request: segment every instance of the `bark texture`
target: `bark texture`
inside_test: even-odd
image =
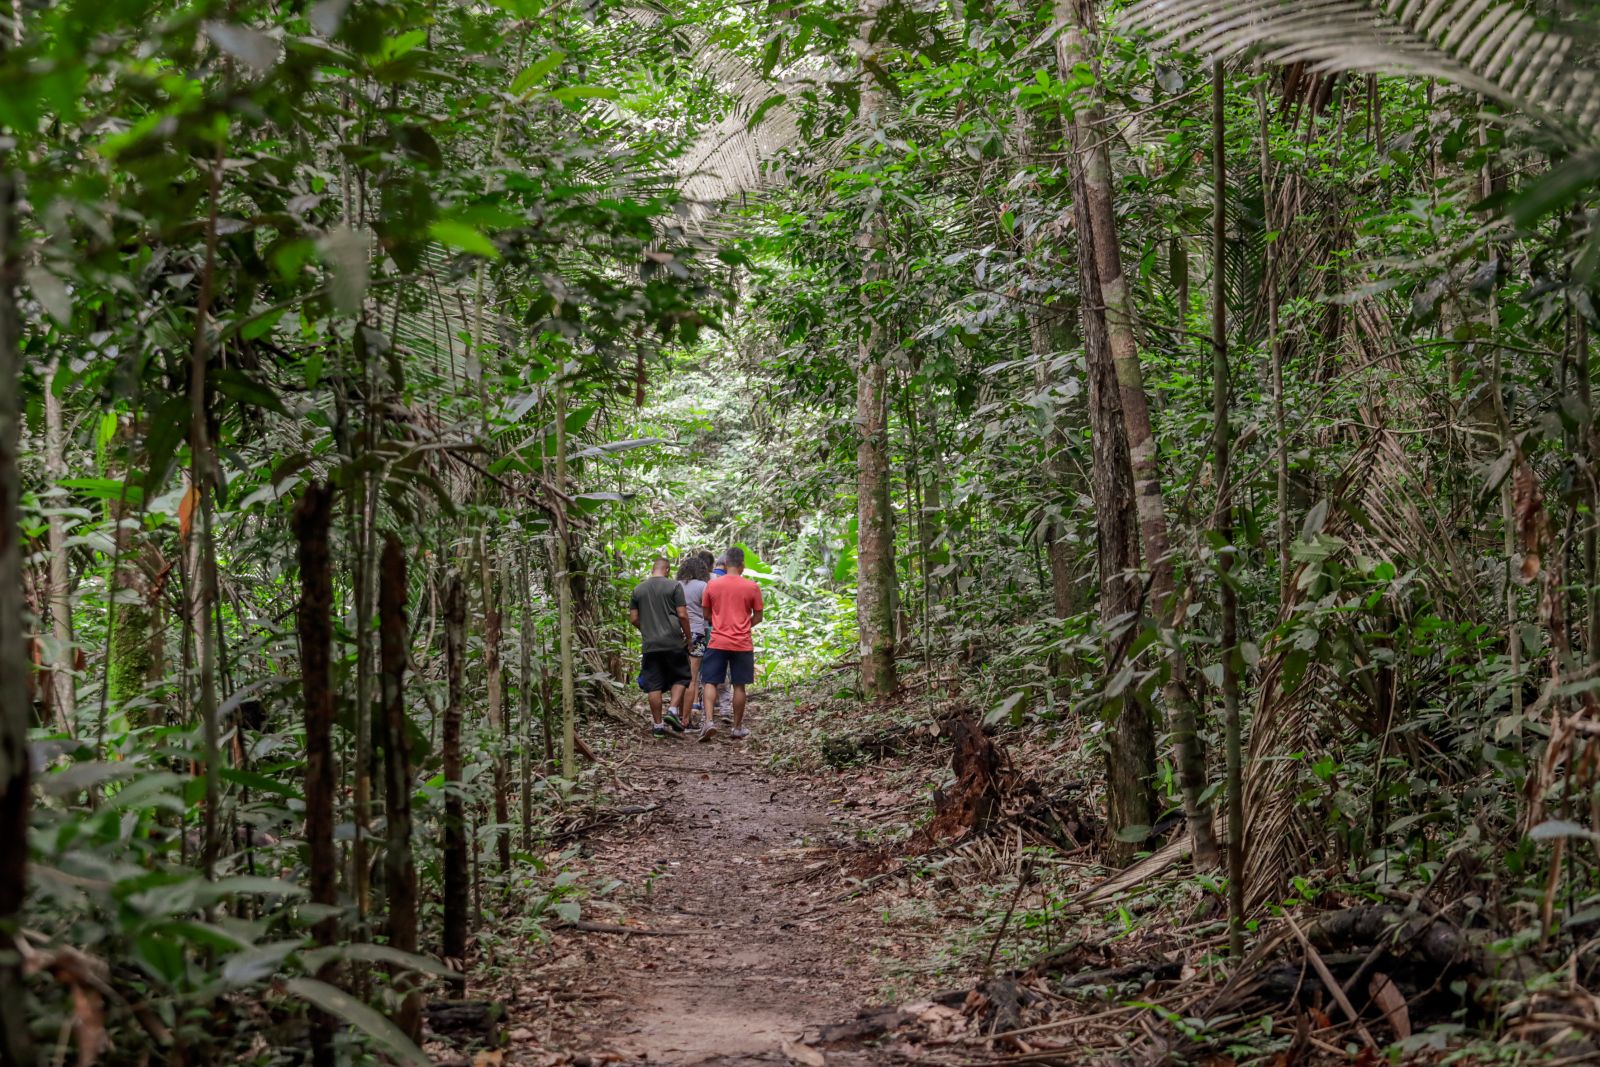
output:
[[[469,879],[465,804],[461,793],[465,606],[465,593],[460,575],[452,572],[447,579],[444,601],[444,625],[448,695],[443,721],[441,745],[445,791],[445,812],[443,822],[443,956],[459,960],[466,955]]]
[[[1180,623],[1174,562],[1161,491],[1156,441],[1150,418],[1127,283],[1123,273],[1112,189],[1111,165],[1098,90],[1092,83],[1076,104],[1073,126],[1074,152],[1082,169],[1084,196],[1110,351],[1115,371],[1134,484],[1135,503],[1152,601],[1151,615],[1163,629]],[[1209,803],[1202,798],[1206,787],[1205,758],[1197,728],[1197,710],[1189,689],[1184,654],[1176,635],[1167,635],[1167,677],[1163,688],[1175,765],[1197,866],[1214,867],[1219,859]],[[1094,16],[1088,0],[1057,0],[1057,14],[1064,27],[1057,41],[1058,63],[1065,81],[1079,65],[1092,63],[1088,45]]]
[[[889,489],[887,378],[883,352],[884,330],[870,306],[879,298],[878,288],[883,279],[884,225],[882,209],[873,208],[863,220],[857,242],[860,267],[861,299],[865,308],[865,327],[859,342],[857,359],[858,571],[857,613],[860,659],[860,682],[864,700],[873,701],[889,697],[898,686],[895,658],[895,607],[896,573],[893,544],[893,518]],[[862,0],[863,36],[854,44],[863,69],[859,111],[867,122],[881,125],[885,97],[870,68],[875,65],[874,48],[867,40],[882,0]]]
[[[25,895],[30,766],[27,749],[29,661],[24,639],[19,450],[21,419],[21,367],[18,300],[21,260],[16,216],[18,197],[15,175],[0,152],[0,1067],[32,1067],[34,1056],[25,1009],[24,978],[14,939],[21,921]]]
[[[1099,603],[1101,626],[1112,638],[1102,656],[1109,669],[1116,669],[1137,632],[1133,624],[1139,608],[1140,589],[1136,574],[1139,563],[1138,525],[1133,496],[1133,479],[1117,384],[1107,337],[1081,167],[1073,163],[1074,215],[1078,239],[1078,260],[1092,454],[1091,473],[1095,503],[1100,596]],[[1141,843],[1117,836],[1125,828],[1153,825],[1158,811],[1154,786],[1156,738],[1149,705],[1129,686],[1114,709],[1106,736],[1108,860],[1119,865],[1131,862]]]
[[[379,654],[386,822],[385,881],[389,905],[389,945],[401,951],[414,954],[417,950],[418,884],[412,845],[411,793],[413,788],[408,724],[404,706],[404,677],[409,653],[407,564],[400,541],[392,534],[385,539],[379,570]],[[395,969],[394,985],[403,995],[393,1022],[414,1041],[421,1041],[421,998],[410,969]]]
[[[73,635],[69,564],[66,546],[65,523],[60,515],[51,515],[48,520],[49,567],[48,571],[49,609],[54,647],[50,664],[53,704],[59,724],[70,736],[75,732],[75,680],[73,668]],[[45,383],[46,473],[51,483],[57,483],[68,475],[65,456],[66,438],[62,408],[55,389],[60,360],[54,360]]]
[[[331,673],[333,593],[329,536],[333,493],[328,484],[311,483],[294,511],[294,532],[297,539],[301,588],[297,619],[306,737],[305,799],[311,902],[331,906],[338,904],[334,798],[336,781],[332,743],[335,704]],[[336,1062],[333,1040],[335,1025],[333,1018],[318,1011],[311,1027],[314,1067],[331,1067]],[[319,945],[331,945],[338,941],[338,919],[332,915],[318,922],[313,932]],[[332,981],[332,963],[317,975],[320,980]]]

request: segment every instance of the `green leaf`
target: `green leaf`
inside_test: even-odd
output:
[[[236,768],[222,768],[220,773],[223,780],[239,786],[282,796],[289,799],[304,800],[303,793],[291,783],[277,780],[256,772],[246,771]]]
[[[559,66],[566,57],[562,51],[556,50],[532,63],[516,76],[511,85],[511,94],[521,97]]]
[[[449,220],[437,220],[429,225],[429,235],[444,245],[470,254],[482,256],[491,259],[500,259],[500,253],[491,241],[475,228],[461,222]]]
[[[142,502],[143,490],[139,486],[112,479],[100,478],[67,478],[58,480],[57,485],[96,499],[109,500],[122,500],[125,495],[128,505],[137,506]]]
[[[398,1061],[411,1067],[432,1067],[432,1061],[390,1020],[366,1004],[332,985],[309,978],[291,978],[283,984],[287,992],[361,1030],[387,1049]]]
[[[279,42],[265,33],[250,27],[212,21],[202,24],[206,34],[221,51],[238,60],[258,74],[267,72],[277,63],[281,48]]]
[[[785,93],[775,93],[761,102],[753,112],[747,124],[747,129],[752,130],[761,122],[772,109],[788,100]]]
[[[579,84],[577,85],[565,86],[552,91],[549,95],[554,99],[567,102],[583,99],[601,99],[614,100],[618,98],[617,90],[595,85]]]
[[[766,44],[763,50],[760,72],[763,79],[770,78],[773,71],[781,54],[783,42],[782,34],[775,34]]]
[[[57,323],[64,326],[69,324],[72,316],[73,302],[71,294],[64,282],[55,274],[40,267],[27,267],[24,272],[24,277],[35,299]]]
[[[359,942],[308,950],[301,953],[300,959],[308,970],[317,971],[327,962],[355,960],[372,963],[388,964],[456,982],[462,982],[466,979],[462,973],[451,969],[433,958],[396,949],[386,945]]]

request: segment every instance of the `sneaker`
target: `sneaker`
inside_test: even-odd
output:
[[[654,724],[651,728],[651,735],[655,738],[665,738],[668,734],[667,728],[664,724]]]
[[[706,742],[716,735],[717,729],[716,725],[708,721],[700,730],[697,738],[698,742]]]
[[[747,728],[741,727],[732,729],[729,736],[735,740],[742,740],[748,737],[750,732]]]
[[[680,733],[685,732],[685,726],[674,712],[669,712],[664,715],[664,725],[668,727],[675,732]]]

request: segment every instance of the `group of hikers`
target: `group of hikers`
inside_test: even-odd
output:
[[[751,629],[762,620],[763,604],[760,585],[744,576],[745,556],[743,549],[733,545],[719,559],[704,551],[686,556],[672,579],[670,561],[664,556],[655,557],[650,575],[634,588],[630,602],[630,621],[641,634],[642,660],[638,686],[647,695],[655,738],[695,730],[699,741],[708,741],[718,732],[718,720],[729,727],[733,740],[749,737],[744,722],[747,686],[754,681],[754,648]]]

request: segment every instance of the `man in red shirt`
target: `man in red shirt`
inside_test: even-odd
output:
[[[703,707],[709,710],[716,707],[718,687],[726,683],[732,685],[733,725],[731,738],[742,739],[749,735],[743,725],[747,686],[754,680],[754,662],[752,628],[762,620],[763,602],[759,584],[743,576],[745,552],[735,545],[724,554],[728,567],[728,573],[711,581],[702,595],[702,609],[711,626],[711,637],[701,665],[701,679],[704,684]],[[699,740],[706,741],[715,734],[716,728],[707,713],[707,722],[700,732]]]

